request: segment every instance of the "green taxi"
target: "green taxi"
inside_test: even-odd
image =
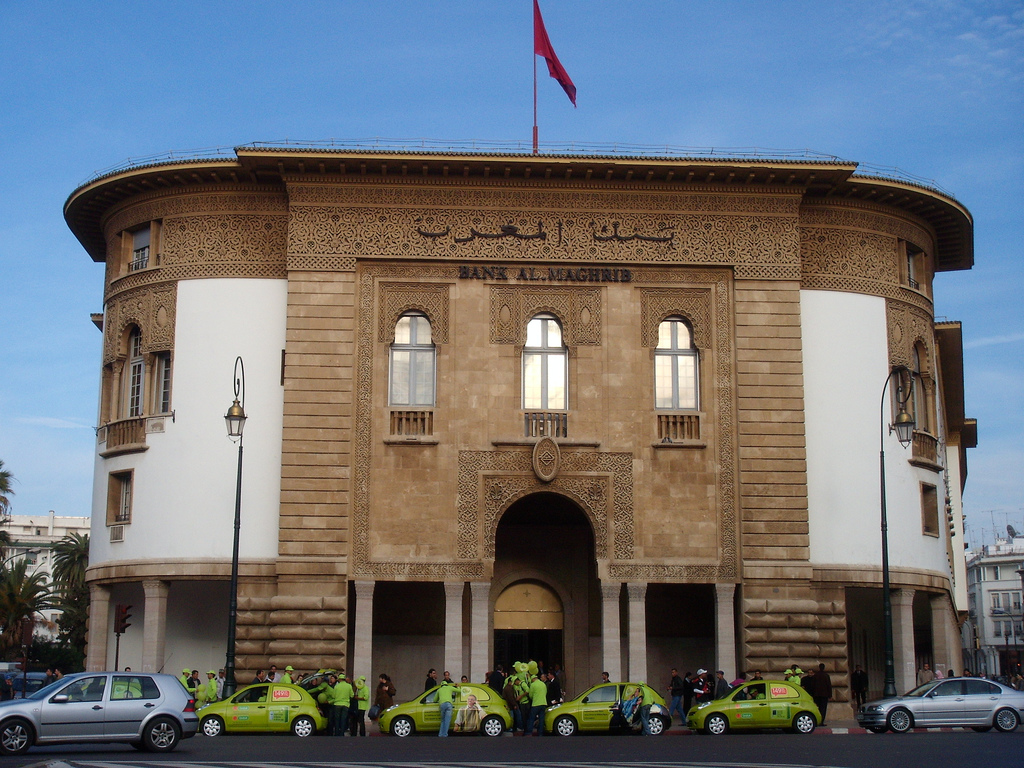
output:
[[[208,705],[198,712],[200,719],[199,731],[208,736],[217,736],[225,732],[240,733],[290,732],[299,737],[307,737],[325,729],[327,723],[310,694],[299,686],[279,683],[249,685],[225,700]]]
[[[403,737],[410,736],[418,732],[437,734],[441,724],[440,707],[437,701],[438,686],[427,691],[411,701],[392,706],[380,714],[378,725],[382,733]],[[470,695],[475,696],[482,711],[479,733],[486,736],[500,736],[512,726],[512,717],[503,698],[488,686],[464,683],[456,688],[450,733],[454,733],[454,726],[460,709],[464,707]]]
[[[723,698],[691,708],[686,719],[689,729],[708,734],[721,735],[735,729],[790,729],[797,733],[806,734],[812,733],[821,719],[819,711],[811,696],[799,685],[777,680],[762,680],[748,682],[738,686]]]
[[[653,700],[649,721],[651,735],[659,735],[671,727],[671,717],[663,697],[644,683],[612,682],[596,685],[572,700],[548,707],[545,712],[545,732],[569,737],[578,733],[610,732],[630,732],[636,730],[638,713],[630,713],[627,706],[627,717],[622,717],[623,703],[634,697],[640,685]]]

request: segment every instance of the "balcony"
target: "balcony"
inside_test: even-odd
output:
[[[699,412],[679,412],[675,413],[657,413],[657,440],[654,447],[666,447],[670,446],[687,447],[703,447],[707,444],[701,437],[701,421],[703,414]]]
[[[913,434],[911,463],[924,468],[936,470],[941,470],[942,466],[939,460],[938,439],[929,433],[915,430]]]
[[[567,424],[568,414],[564,412],[525,412],[524,417],[524,436],[529,437],[567,437]]]
[[[101,428],[99,434],[99,442],[105,442],[105,448],[100,454],[103,458],[126,453],[139,452],[147,450],[146,439],[146,417],[134,417],[110,422]]]
[[[385,444],[406,445],[432,445],[437,444],[437,440],[433,438],[433,411],[427,410],[410,411],[406,410],[395,410],[390,412],[390,421],[389,436],[384,439]]]

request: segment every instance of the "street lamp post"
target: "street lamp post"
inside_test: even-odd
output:
[[[240,509],[241,500],[243,452],[242,435],[245,422],[247,418],[244,409],[245,394],[244,367],[241,356],[236,358],[233,376],[234,399],[225,416],[229,439],[238,442],[238,448],[231,574],[229,605],[229,618],[225,670],[224,697],[232,695],[236,690],[235,667],[239,555]]]
[[[885,650],[885,675],[883,693],[884,698],[896,696],[893,632],[889,566],[884,442],[886,434],[884,427],[880,426],[880,508],[882,553],[883,607]],[[904,448],[912,441],[915,424],[913,416],[905,410],[912,393],[913,375],[907,366],[897,365],[891,369],[884,384],[881,399],[882,425],[884,422],[886,393],[895,374],[896,378],[896,403],[899,409],[896,418],[888,427],[888,433],[896,432],[898,440]],[[902,381],[905,375],[907,380],[906,389]]]

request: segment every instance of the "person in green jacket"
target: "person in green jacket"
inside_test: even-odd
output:
[[[528,693],[531,706],[526,726],[525,735],[532,735],[534,731],[534,724],[537,723],[537,732],[539,736],[544,736],[544,713],[548,704],[547,697],[547,686],[537,675],[533,675],[529,686]]]
[[[182,676],[179,678],[183,685],[186,689],[190,697],[194,699],[196,698],[196,689],[192,681],[190,669],[186,668],[182,671]]]
[[[217,683],[217,673],[213,670],[209,670],[207,673],[208,679],[207,683],[201,687],[205,689],[204,699],[207,704],[211,704],[217,701],[217,692],[218,688]]]
[[[288,684],[292,684],[293,682],[291,673],[294,672],[294,668],[290,665],[286,666],[284,674],[276,682]]]
[[[331,706],[329,714],[329,733],[333,736],[344,736],[351,699],[353,695],[353,687],[344,676],[342,672],[340,677],[333,675],[329,678],[332,682],[332,686],[328,694],[328,702]]]
[[[651,735],[650,726],[650,716],[651,708],[654,703],[654,694],[652,689],[641,681],[640,687],[642,699],[640,706],[640,716],[644,735]]]
[[[451,722],[454,706],[454,697],[457,686],[453,683],[443,682],[437,693],[437,700],[440,706],[441,721],[438,736],[447,738]]]
[[[366,736],[365,716],[369,707],[370,690],[366,684],[366,680],[365,676],[360,676],[355,680],[354,689],[355,693],[353,701],[353,705],[349,713],[349,729],[350,735],[354,737],[358,734],[362,736]]]

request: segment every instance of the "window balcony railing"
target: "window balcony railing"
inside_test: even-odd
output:
[[[563,412],[526,412],[524,416],[524,433],[526,437],[567,437],[567,422],[568,414]]]
[[[433,435],[433,411],[390,411],[390,435],[398,437],[420,437]]]
[[[132,256],[131,262],[129,264],[129,272],[135,271],[147,268],[149,263],[149,255],[150,251],[149,246],[145,246],[145,247],[134,250]]]
[[[929,433],[915,430],[913,434],[913,438],[912,459],[927,462],[933,464],[938,464],[938,439]]]
[[[107,423],[103,428],[107,451],[126,445],[140,445],[146,443],[145,417],[135,417]]]
[[[689,442],[701,440],[700,412],[688,412],[686,413],[659,413],[657,417],[658,425],[658,441],[663,442]]]

